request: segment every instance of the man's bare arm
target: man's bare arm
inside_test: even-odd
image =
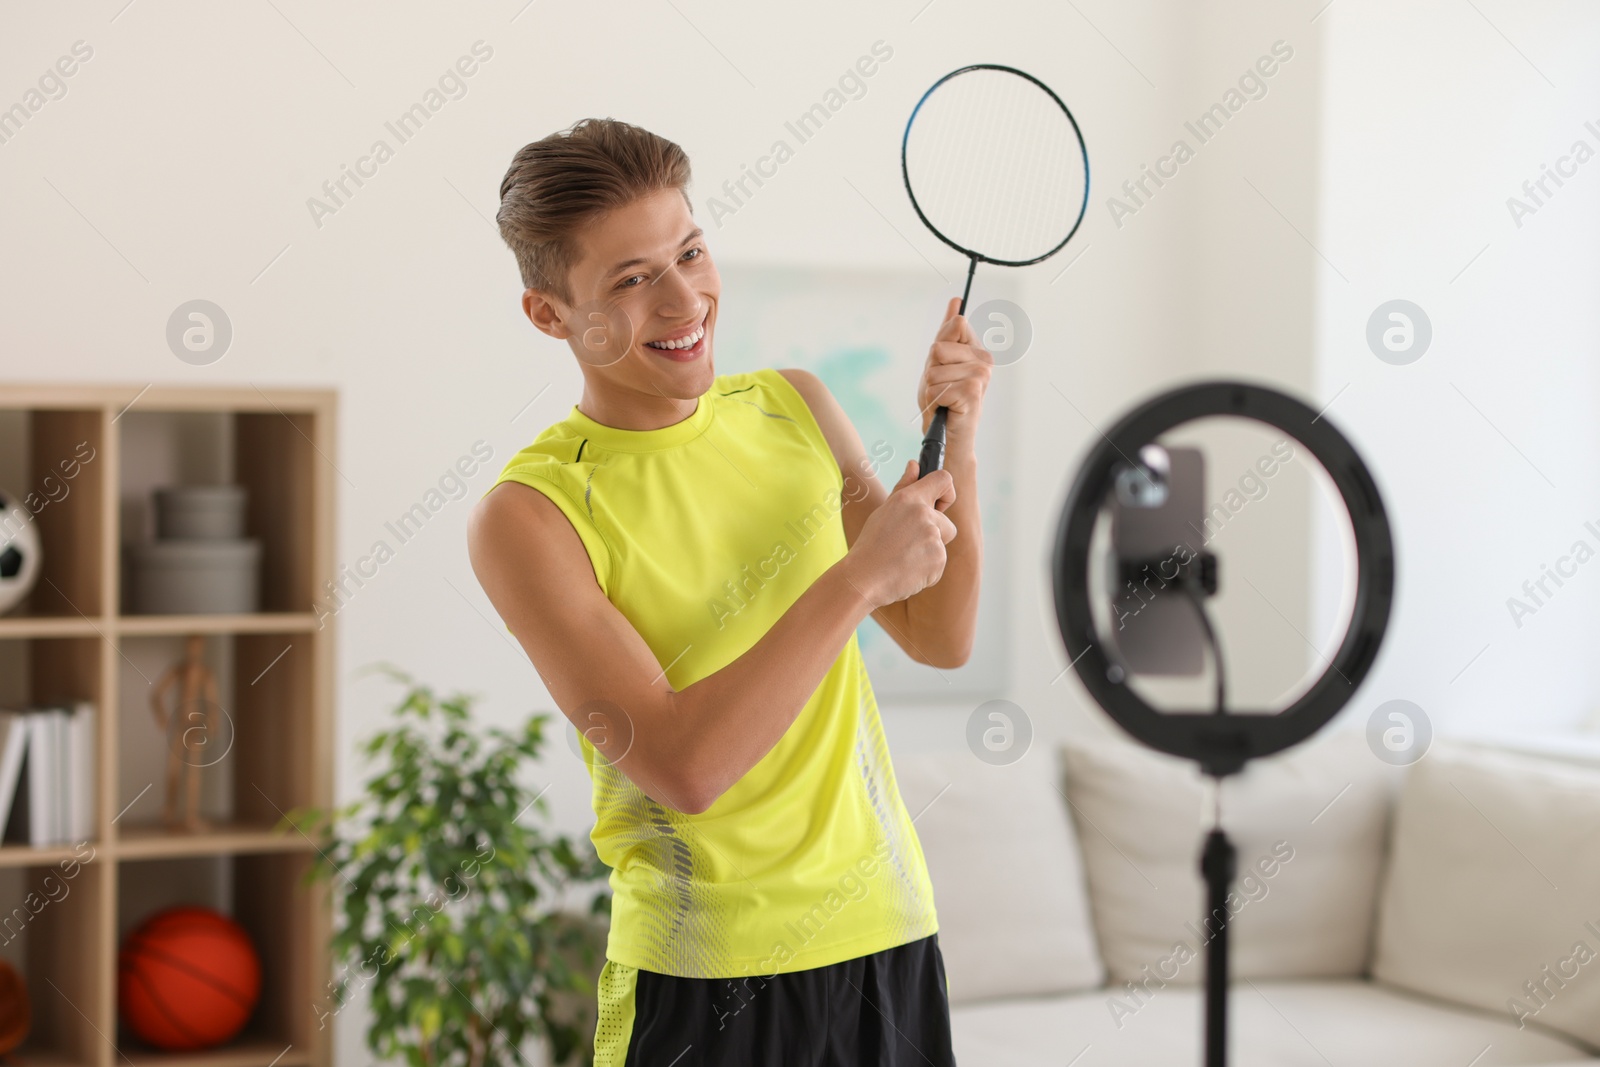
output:
[[[669,808],[694,814],[704,811],[776,745],[822,681],[844,645],[880,595],[849,555],[827,570],[754,645],[735,661],[680,691],[673,691],[645,640],[601,591],[582,543],[562,510],[535,488],[504,481],[476,504],[469,525],[469,550],[476,575],[500,615],[528,655],[563,714],[645,793]]]
[[[942,579],[908,599],[879,608],[872,616],[914,661],[942,668],[958,668],[969,660],[976,633],[977,604],[981,582],[982,532],[979,519],[976,458],[953,456],[947,468],[954,479],[956,500],[945,513],[957,528],[957,537],[947,545],[947,561]],[[779,371],[805,400],[829,444],[845,480],[842,518],[848,543],[853,545],[868,518],[890,495],[874,474],[874,464],[853,424],[821,379],[807,370],[786,368]],[[894,460],[895,475],[908,457]]]

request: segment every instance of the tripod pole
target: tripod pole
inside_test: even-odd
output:
[[[1228,942],[1230,913],[1227,906],[1228,890],[1236,872],[1236,849],[1222,829],[1218,826],[1209,832],[1199,866],[1208,886],[1208,912],[1204,924],[1215,928],[1206,948],[1205,1067],[1227,1067]]]

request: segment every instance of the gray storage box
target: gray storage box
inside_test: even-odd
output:
[[[163,540],[236,540],[244,533],[245,488],[237,485],[167,487],[155,490],[157,538]]]
[[[213,541],[197,540],[158,541],[128,545],[130,565],[130,597],[134,614],[231,614],[256,612],[259,608],[259,577],[261,544],[257,539]]]

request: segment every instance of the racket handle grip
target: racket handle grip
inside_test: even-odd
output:
[[[919,479],[924,477],[932,471],[942,469],[943,465],[946,439],[946,422],[949,408],[941,405],[935,412],[922,445],[919,461]]]

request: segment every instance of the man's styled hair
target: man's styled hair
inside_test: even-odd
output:
[[[568,273],[580,257],[574,234],[604,213],[659,190],[676,188],[690,205],[687,189],[691,174],[688,156],[676,143],[620,120],[589,118],[525,146],[517,152],[502,182],[497,222],[502,237],[516,257],[524,287],[552,293],[565,303],[572,303]]]

